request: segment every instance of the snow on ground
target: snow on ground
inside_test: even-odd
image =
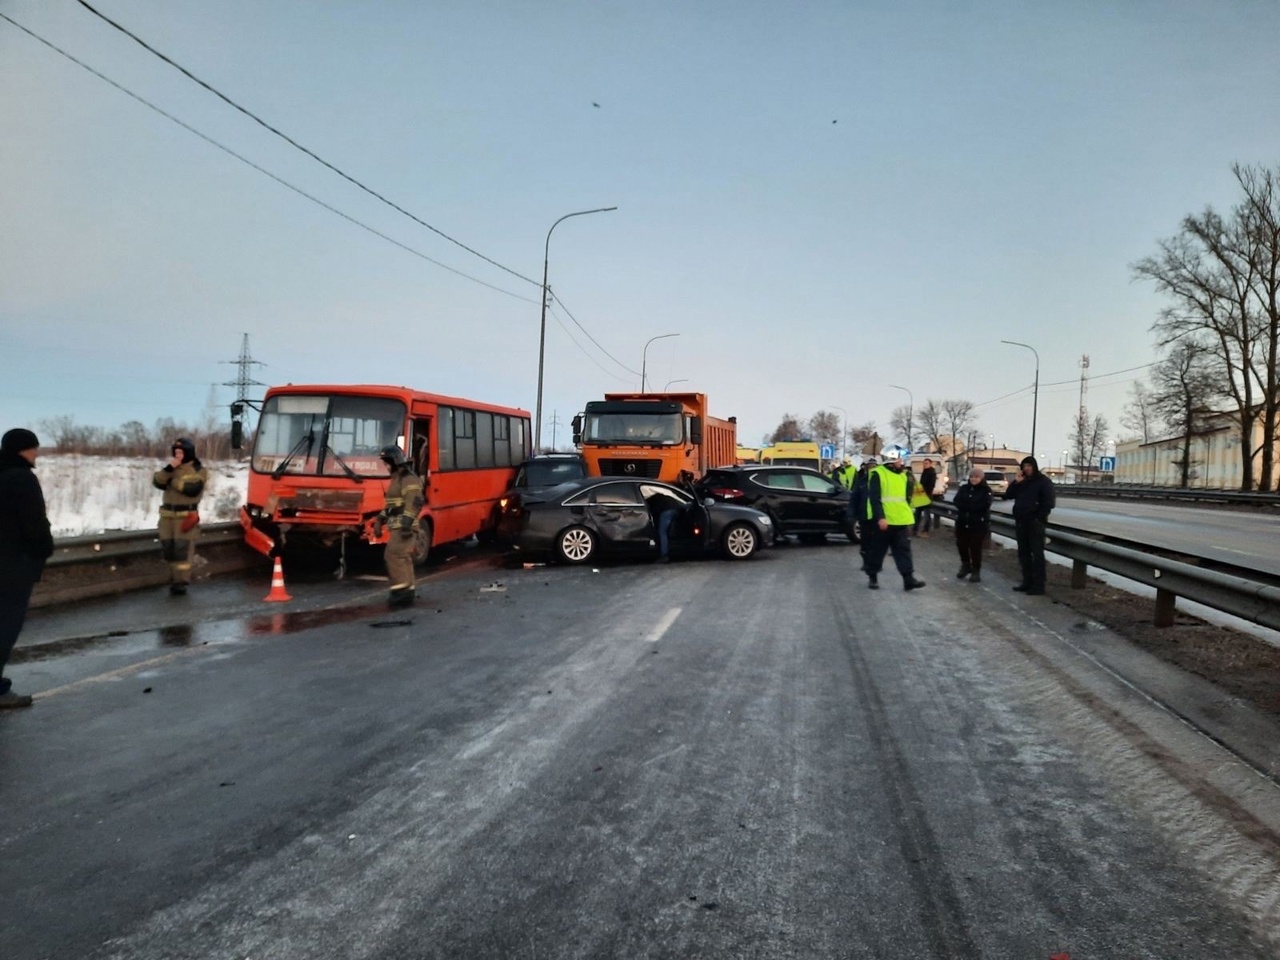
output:
[[[152,486],[152,475],[165,463],[149,459],[62,454],[40,454],[37,460],[36,473],[42,485],[54,538],[98,534],[110,530],[140,530],[156,527],[162,492]],[[234,520],[246,497],[248,461],[204,462],[210,477],[201,502],[200,514],[203,522],[210,523]]]

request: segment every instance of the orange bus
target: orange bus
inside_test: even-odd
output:
[[[339,575],[345,570],[347,543],[386,543],[389,533],[375,538],[371,523],[384,506],[389,474],[379,452],[388,445],[399,446],[424,481],[425,499],[415,561],[424,562],[432,546],[491,533],[499,512],[498,501],[513,484],[518,467],[530,452],[530,414],[524,410],[422,392],[407,387],[375,385],[292,385],[270,387],[263,401],[252,447],[247,497],[239,515],[248,545],[270,557],[286,547],[302,550],[336,546],[340,550]],[[233,446],[238,446],[239,422],[233,423]]]

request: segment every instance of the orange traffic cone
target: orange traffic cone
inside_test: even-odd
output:
[[[277,556],[274,561],[274,566],[270,591],[264,599],[265,602],[280,602],[289,601],[293,598],[286,592],[281,558]]]

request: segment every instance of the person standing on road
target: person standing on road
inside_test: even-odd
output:
[[[878,578],[886,552],[892,551],[895,564],[903,579],[905,591],[923,588],[925,583],[915,578],[910,543],[910,532],[914,523],[914,515],[908,502],[915,482],[905,467],[901,453],[886,453],[886,463],[870,472],[868,504],[869,517],[875,522],[877,533],[868,557],[867,568],[870,589],[879,589]]]
[[[875,522],[871,519],[868,507],[869,499],[869,482],[871,469],[879,465],[876,457],[870,456],[862,461],[852,481],[850,501],[850,521],[857,525],[862,571],[866,573],[869,552],[878,533]]]
[[[915,521],[912,535],[928,538],[932,525],[933,514],[931,504],[937,480],[937,474],[932,459],[925,459],[919,482],[920,494],[920,505],[915,511]],[[927,496],[928,503],[924,502]]]
[[[971,469],[967,483],[961,485],[956,494],[953,503],[957,513],[955,528],[956,541],[961,560],[957,579],[969,578],[971,583],[979,583],[983,548],[989,530],[990,518],[989,514],[994,494],[986,482],[983,470]]]
[[[1020,475],[1004,492],[1003,499],[1014,499],[1013,512],[1022,580],[1013,590],[1041,596],[1045,591],[1046,578],[1045,543],[1046,527],[1049,516],[1056,503],[1055,489],[1051,480],[1039,471],[1038,464],[1034,457],[1028,456],[1021,461]]]
[[[200,535],[198,506],[208,480],[207,470],[197,457],[193,440],[183,437],[173,442],[170,461],[153,475],[153,485],[164,493],[159,513],[158,533],[162,554],[170,567],[170,595],[180,596],[186,594],[191,580],[196,541]]]
[[[416,601],[416,580],[414,572],[414,548],[420,529],[419,515],[425,503],[423,484],[399,447],[391,445],[380,450],[380,459],[387,465],[391,478],[386,492],[384,509],[374,520],[374,537],[381,538],[384,526],[390,529],[390,536],[385,548],[384,558],[390,584],[388,601],[391,606],[408,606]]]
[[[0,440],[0,708],[26,707],[32,705],[32,696],[13,693],[11,681],[3,676],[5,666],[20,634],[35,584],[40,580],[45,563],[53,551],[53,542],[41,485],[33,472],[40,444],[34,433],[21,427],[7,431]]]
[[[678,517],[692,505],[670,495],[664,488],[655,486],[641,489],[655,529],[659,552],[656,563],[669,563],[670,529]],[[685,490],[692,490],[691,475],[686,471],[681,471],[678,482]]]

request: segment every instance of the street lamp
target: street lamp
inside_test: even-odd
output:
[[[835,409],[840,411],[843,415],[843,422],[840,439],[840,455],[842,460],[847,457],[848,452],[846,447],[847,427],[847,412],[844,408],[837,405],[830,405]]]
[[[648,340],[645,345],[642,354],[642,374],[641,393],[646,392],[647,351],[648,346],[653,342],[659,339],[677,337],[681,334],[675,333],[654,336]]]
[[[690,381],[686,378],[685,378],[668,381],[664,388],[663,392],[666,393],[669,389],[672,384],[677,383]]]
[[[913,452],[913,416],[914,400],[912,392],[907,388],[895,385],[888,385],[892,388],[902,390],[908,393],[909,397],[909,410],[907,426],[907,441],[908,453]]]
[[[1035,357],[1035,376],[1033,396],[1033,419],[1030,451],[1034,452],[1036,447],[1036,430],[1038,406],[1038,376],[1040,363],[1037,350],[1029,345],[1024,343],[1005,340],[1000,342],[1010,345],[1016,345],[1027,349],[1031,351]]]
[[[615,211],[617,206],[603,208],[599,208],[566,214],[555,221],[548,230],[544,247],[544,275],[542,285],[542,297],[537,392],[534,426],[534,451],[539,450],[542,417],[543,383],[545,348],[546,317],[548,293],[548,277],[549,243],[552,232],[559,223],[571,217],[597,213]]]

